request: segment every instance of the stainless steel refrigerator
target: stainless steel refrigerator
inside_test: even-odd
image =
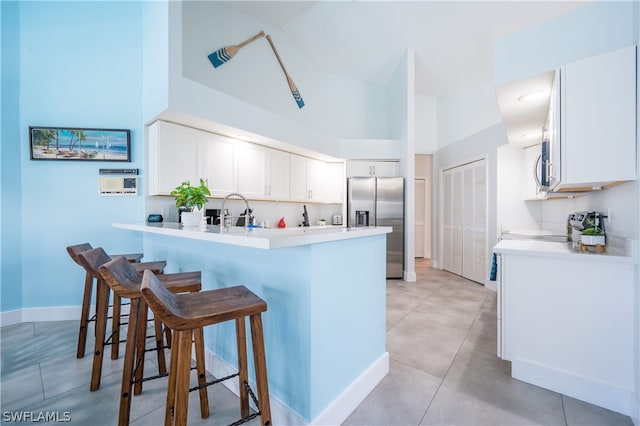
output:
[[[347,227],[370,226],[388,226],[393,228],[393,232],[387,235],[387,263],[386,270],[387,278],[403,278],[404,252],[404,178],[362,177],[350,177],[347,183]]]

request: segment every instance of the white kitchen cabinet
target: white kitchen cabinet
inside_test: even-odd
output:
[[[443,251],[443,268],[449,271],[474,281],[484,284],[486,278],[487,264],[487,237],[486,233],[487,207],[486,160],[481,160],[447,170],[443,172],[443,215],[442,219]]]
[[[199,142],[199,135],[197,130],[167,122],[158,121],[149,126],[148,175],[148,190],[150,195],[167,195],[183,181],[188,180],[194,185],[198,183],[200,177],[204,177],[199,154],[200,149]]]
[[[567,64],[561,70],[561,131],[561,186],[605,187],[612,182],[636,179],[636,47],[632,46]]]
[[[149,195],[167,195],[183,181],[188,180],[195,185],[199,183],[199,179],[203,178],[211,191],[211,196],[222,196],[237,190],[233,152],[233,142],[210,133],[177,124],[161,121],[157,121],[149,126]]]
[[[334,203],[339,204],[344,202],[344,198],[346,186],[345,171],[345,164],[340,162],[341,163],[326,163],[326,174],[324,192],[324,201],[328,203]]]
[[[290,201],[299,201],[320,202],[324,201],[324,179],[326,168],[326,163],[318,160],[293,154],[290,154]]]
[[[267,198],[268,194],[267,182],[268,172],[268,156],[267,149],[259,145],[247,144],[238,144],[235,148],[236,159],[237,163],[238,187],[238,192],[248,198]]]
[[[284,201],[289,199],[290,171],[290,153],[272,149],[266,149],[268,159],[267,164],[267,198],[274,200]]]
[[[232,192],[237,192],[237,179],[234,158],[234,145],[232,141],[210,133],[199,130],[199,158],[201,158],[203,163],[203,174],[212,196],[224,196]]]
[[[353,160],[347,162],[347,177],[360,176],[394,177],[399,177],[399,165],[398,161],[369,161]]]
[[[512,362],[511,374],[514,378],[606,408],[622,413],[628,413],[633,390],[634,352],[633,336],[638,332],[634,316],[634,264],[623,257],[606,255],[570,253],[565,244],[502,240],[494,249],[500,256],[500,281],[498,285],[498,313],[499,317],[498,348],[502,345],[501,358]]]

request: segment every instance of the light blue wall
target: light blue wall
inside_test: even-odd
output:
[[[20,253],[22,248],[21,231],[22,216],[20,212],[22,184],[20,162],[20,139],[18,106],[20,73],[18,43],[20,39],[19,23],[19,8],[17,2],[0,2],[0,10],[1,64],[2,76],[0,90],[1,94],[0,125],[0,285],[0,311],[19,309],[22,305],[22,274]]]
[[[386,353],[385,326],[386,297],[385,262],[386,235],[382,235],[272,250],[254,249],[145,233],[143,250],[154,257],[168,260],[165,272],[202,271],[203,290],[244,285],[267,302],[268,310],[262,314],[270,394],[288,407],[308,423],[316,418],[353,382]],[[230,365],[237,366],[235,331],[232,321],[205,328],[205,344],[210,351]],[[135,232],[114,229],[123,238],[130,238]],[[274,424],[283,423],[274,418]],[[250,361],[250,373],[254,369]]]
[[[554,69],[563,64],[619,48],[635,44],[637,42],[633,28],[634,16],[634,1],[597,1],[575,11],[547,21],[499,40],[494,46],[494,73],[496,86],[535,75]]]
[[[2,73],[3,88],[19,79],[19,102],[13,102],[13,114],[3,109],[2,220],[3,275],[16,268],[9,278],[3,276],[3,311],[20,308],[79,305],[81,300],[81,285],[84,274],[67,256],[65,246],[88,241],[95,246],[102,246],[109,251],[139,251],[142,245],[141,238],[134,236],[123,239],[112,232],[111,223],[118,221],[128,222],[143,219],[143,197],[98,197],[98,173],[100,168],[144,168],[144,142],[141,115],[141,60],[141,2],[20,2],[17,7],[3,4],[4,18],[11,21],[13,8],[19,9],[19,20],[13,21],[12,55],[18,62],[19,75],[13,76]],[[29,125],[132,129],[132,163],[96,162],[30,161],[28,130]],[[19,208],[22,222],[7,210]],[[10,139],[15,143],[16,151],[4,148]],[[3,55],[10,50],[3,47]]]

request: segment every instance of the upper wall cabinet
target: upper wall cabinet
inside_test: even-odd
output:
[[[211,191],[211,196],[223,196],[236,190],[236,177],[234,163],[234,147],[232,142],[210,133],[168,122],[158,121],[149,126],[149,169],[148,178],[150,195],[167,195],[183,181],[188,180],[193,184],[197,184],[200,178],[204,179]]]
[[[323,182],[326,169],[326,163],[313,159],[297,155],[291,154],[290,159],[290,199],[293,201],[324,202],[324,186]]]
[[[360,176],[394,177],[399,176],[399,165],[398,161],[374,161],[352,160],[347,162],[347,177]]]
[[[158,121],[149,126],[148,173],[148,189],[150,195],[168,194],[182,182],[188,180],[193,184],[197,183],[202,171],[202,165],[200,161],[200,147],[198,141],[198,131],[193,129],[161,121]]]
[[[561,104],[560,127],[561,161],[562,165],[560,179],[563,187],[583,185],[599,188],[615,181],[636,180],[636,47],[632,46],[626,48],[599,55],[565,65],[561,72]]]
[[[238,144],[236,148],[238,183],[238,192],[249,198],[271,200],[289,200],[289,153],[284,152],[253,144]]]
[[[239,192],[249,199],[325,203],[342,203],[344,199],[344,162],[328,163],[255,144],[242,142],[197,129],[162,121],[158,121],[149,126],[148,175],[149,195],[167,195],[185,179],[195,183],[202,177],[210,188],[212,197],[223,197],[232,192]]]
[[[199,154],[203,164],[201,173],[207,183],[212,196],[225,196],[230,193],[237,191],[237,173],[234,161],[234,146],[233,141],[223,138],[217,135],[202,131],[198,131]]]

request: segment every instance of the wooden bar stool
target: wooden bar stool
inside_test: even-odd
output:
[[[235,319],[238,355],[238,373],[229,377],[206,383],[205,387],[237,375],[239,379],[241,418],[238,424],[260,415],[262,425],[271,426],[271,419],[261,314],[267,310],[267,303],[243,286],[218,289],[189,294],[173,294],[164,287],[158,277],[151,271],[145,270],[140,292],[156,317],[173,330],[173,338],[165,419],[165,426],[176,425],[184,426],[187,422],[189,383],[189,373],[191,361],[192,333],[201,334],[204,326],[215,324]],[[248,315],[250,320],[258,398],[249,390],[247,364],[245,320]],[[249,415],[249,392],[258,410],[257,414]]]
[[[104,280],[114,293],[122,298],[130,299],[131,305],[122,379],[118,425],[124,426],[129,424],[131,401],[131,390],[133,384],[135,396],[141,393],[142,382],[161,377],[166,376],[166,369],[157,376],[143,378],[145,348],[147,304],[141,296],[140,288],[143,276],[123,257],[118,257],[98,267]],[[173,293],[188,292],[199,292],[201,288],[201,272],[184,272],[158,275],[158,280],[164,288]],[[204,346],[202,333],[198,333],[195,340],[197,364],[199,383],[203,386],[206,381],[204,361]],[[164,351],[160,349],[163,345],[162,338],[162,330],[158,330],[158,325],[162,322],[156,319],[156,344],[159,360],[161,356],[164,365]],[[203,418],[209,417],[207,396],[204,385],[201,390],[201,409]]]
[[[95,321],[95,315],[90,316],[90,306],[94,279],[90,273],[86,271],[85,278],[83,298],[78,339],[77,354],[77,358],[83,358],[85,353],[88,323]],[[89,250],[93,248],[89,243],[84,243],[66,247],[67,252],[75,263],[84,268],[81,264],[77,256],[78,253]],[[130,263],[138,263],[143,256],[143,253],[134,253],[130,254],[122,254],[118,256],[124,256]],[[119,311],[121,306],[121,302],[118,298],[114,298],[114,310]],[[120,321],[120,317],[112,315],[114,321]],[[117,357],[117,345],[116,347],[116,359]]]
[[[106,325],[108,314],[109,287],[104,281],[99,270],[100,266],[112,260],[102,248],[96,248],[76,254],[80,262],[85,269],[97,282],[96,308],[95,335],[95,345],[90,390],[95,391],[100,387],[101,373],[105,346],[110,345],[112,346],[111,358],[115,360],[118,356],[118,350],[114,351],[113,347],[119,345],[120,341],[120,321],[115,321],[110,336],[106,338]],[[157,261],[131,264],[134,268],[141,271],[148,269],[152,270],[156,273],[161,273],[166,265],[166,261]],[[114,310],[113,317],[119,317],[120,313]],[[162,369],[167,367],[160,366]]]

